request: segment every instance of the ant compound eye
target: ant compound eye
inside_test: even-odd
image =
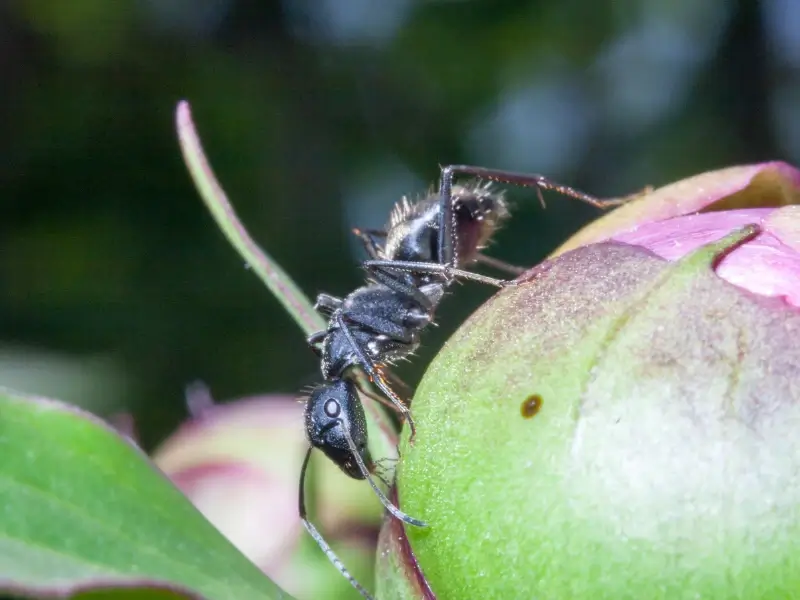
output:
[[[324,407],[324,412],[328,417],[335,418],[339,416],[341,409],[339,402],[333,399],[330,399],[325,402]]]

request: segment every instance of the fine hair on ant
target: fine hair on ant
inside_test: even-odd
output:
[[[369,258],[361,264],[367,272],[367,282],[343,299],[320,293],[314,307],[329,320],[327,328],[308,337],[308,343],[320,360],[324,383],[312,391],[305,408],[305,430],[310,444],[300,472],[299,513],[303,525],[339,571],[366,598],[372,597],[348,571],[307,517],[304,489],[306,473],[312,450],[319,449],[353,479],[366,479],[385,508],[396,518],[412,526],[425,527],[426,523],[405,514],[387,498],[373,479],[377,467],[369,452],[365,414],[358,391],[394,409],[408,423],[412,445],[416,430],[409,406],[390,388],[387,367],[413,353],[419,345],[421,332],[433,322],[435,310],[454,279],[464,279],[501,287],[515,284],[513,280],[497,279],[465,269],[476,261],[518,276],[522,270],[480,253],[509,214],[504,195],[477,181],[467,185],[453,185],[455,175],[535,188],[541,201],[542,190],[553,190],[603,209],[625,200],[602,200],[535,174],[523,174],[474,166],[452,165],[441,168],[439,191],[413,203],[405,198],[395,205],[385,230],[354,230],[362,242]],[[366,375],[383,396],[360,386],[359,371]]]

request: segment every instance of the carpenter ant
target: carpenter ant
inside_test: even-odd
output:
[[[411,444],[415,434],[415,425],[409,408],[390,387],[386,367],[398,359],[409,356],[418,348],[420,332],[433,322],[435,310],[451,283],[458,277],[500,287],[515,285],[514,281],[494,278],[464,269],[472,263],[482,262],[518,275],[522,270],[485,256],[480,252],[509,213],[503,196],[484,184],[453,185],[454,175],[461,174],[508,184],[535,187],[541,199],[541,190],[554,190],[601,208],[619,204],[621,200],[601,200],[538,175],[514,173],[480,167],[459,165],[442,167],[439,191],[413,203],[404,198],[393,208],[386,230],[354,230],[362,241],[369,258],[363,262],[369,282],[342,299],[325,294],[318,295],[315,308],[329,320],[327,329],[310,335],[307,342],[320,359],[324,384],[311,392],[305,411],[305,428],[310,445],[300,475],[299,514],[305,527],[337,568],[366,599],[370,594],[355,580],[307,518],[304,496],[304,482],[311,451],[319,448],[351,478],[367,480],[386,509],[396,518],[411,525],[423,527],[427,524],[405,514],[389,501],[370,475],[376,469],[368,448],[365,413],[357,391],[393,407],[409,423]],[[385,397],[361,389],[356,378],[357,370],[363,372]]]

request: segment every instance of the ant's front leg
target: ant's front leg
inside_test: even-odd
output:
[[[341,315],[337,315],[335,322],[336,326],[342,331],[350,345],[358,363],[369,377],[392,404],[395,409],[401,414],[403,418],[408,424],[410,431],[410,435],[409,442],[413,444],[416,429],[410,409],[403,402],[391,388],[380,370],[375,364],[369,355],[365,352],[356,339],[345,320]]]
[[[321,357],[321,350],[320,345],[324,340],[327,335],[327,331],[323,330],[314,333],[307,337],[307,343],[312,351],[314,352],[317,357]]]

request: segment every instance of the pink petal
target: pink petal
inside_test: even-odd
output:
[[[202,513],[241,551],[252,561],[271,576],[279,576],[283,562],[288,559],[297,543],[301,528],[297,511],[294,487],[287,490],[281,481],[273,479],[263,470],[245,464],[217,462],[191,468],[173,474],[172,479]]]
[[[665,221],[645,223],[631,230],[612,236],[614,240],[645,247],[666,260],[676,260],[704,245],[719,240],[734,230],[752,223],[759,223],[764,231],[754,239],[737,248],[722,260],[716,269],[717,274],[731,283],[757,294],[782,298],[794,306],[800,307],[800,252],[785,243],[790,238],[787,232],[792,227],[800,227],[800,214],[795,207],[785,207],[780,209],[768,208],[748,209],[696,214],[669,219]]]
[[[800,171],[783,162],[769,162],[760,164],[737,166],[704,173],[687,178],[646,193],[596,220],[572,237],[553,254],[557,255],[574,248],[608,239],[622,232],[647,224],[695,213],[745,208],[776,207],[800,203]]]

